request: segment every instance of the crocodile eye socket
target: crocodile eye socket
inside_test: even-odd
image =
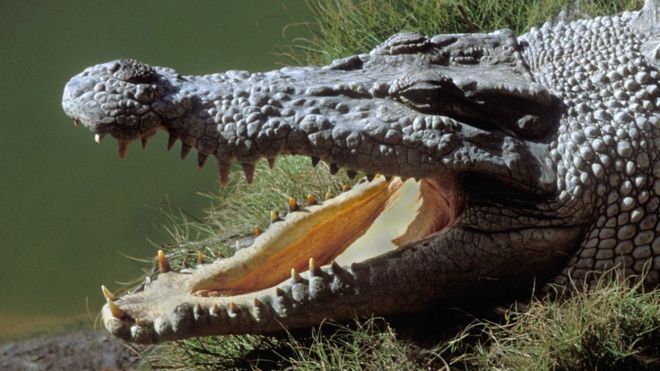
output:
[[[482,49],[469,49],[465,50],[461,50],[450,58],[452,63],[455,64],[471,65],[480,63],[481,59],[484,57],[485,53]]]
[[[117,64],[113,66],[113,76],[121,80],[132,83],[149,83],[155,81],[158,76],[152,67],[148,65],[132,59],[124,59],[117,62]]]

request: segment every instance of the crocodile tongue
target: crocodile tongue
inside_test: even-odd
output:
[[[351,190],[319,205],[311,206],[302,211],[289,214],[285,220],[274,224],[263,234],[257,237],[251,247],[238,251],[232,258],[219,260],[211,264],[200,267],[195,273],[196,278],[191,288],[192,292],[207,290],[223,296],[252,292],[275,286],[290,277],[292,269],[299,272],[307,270],[311,258],[319,267],[335,261],[341,265],[346,265],[371,258],[418,240],[451,224],[455,214],[452,210],[451,196],[440,192],[436,182],[428,179],[417,181],[410,179],[403,181],[398,177],[388,182],[381,176],[372,181],[359,184]]]

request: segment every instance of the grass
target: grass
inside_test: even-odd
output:
[[[565,300],[533,299],[524,311],[510,309],[490,322],[480,318],[457,324],[458,329],[451,334],[429,334],[425,339],[403,335],[407,331],[378,318],[359,320],[347,325],[327,324],[302,334],[279,337],[247,336],[207,337],[165,344],[145,352],[145,367],[157,368],[228,369],[360,370],[475,369],[575,370],[586,369],[660,369],[660,293],[635,291],[620,280],[601,285],[595,290],[575,295]],[[567,20],[592,15],[612,14],[627,9],[640,9],[642,1],[636,0],[608,1],[604,0],[494,1],[459,1],[329,0],[307,2],[317,16],[314,22],[297,26],[305,27],[309,37],[292,40],[281,52],[284,57],[297,64],[325,64],[336,58],[368,51],[393,33],[404,30],[427,34],[484,31],[507,27],[521,33],[548,20],[555,19],[562,9]],[[280,160],[273,170],[268,170],[263,162],[258,168],[254,184],[249,186],[236,173],[227,189],[208,196],[215,203],[201,219],[181,212],[170,211],[171,224],[167,228],[172,241],[166,245],[174,267],[195,265],[199,251],[208,259],[231,255],[240,236],[250,235],[256,226],[267,227],[269,210],[284,210],[289,195],[302,199],[309,193],[321,198],[326,192],[337,193],[348,178],[330,176],[324,164],[313,170],[306,158],[291,157]]]

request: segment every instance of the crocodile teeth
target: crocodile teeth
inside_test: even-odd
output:
[[[309,260],[308,264],[309,266],[309,271],[310,275],[313,275],[315,273],[317,273],[318,267],[318,266],[314,258],[312,256]]]
[[[327,193],[326,191],[325,198],[323,199],[328,200],[334,197],[332,193],[328,191]]]
[[[78,120],[73,120],[73,126],[75,127],[79,127],[80,123]]]
[[[117,299],[115,295],[108,289],[103,285],[101,285],[101,289],[103,294],[106,299],[106,300],[110,300],[113,301]]]
[[[256,225],[254,228],[254,236],[257,237],[263,233],[263,232],[260,226]]]
[[[205,262],[205,258],[203,254],[199,251],[197,253],[197,263],[199,264],[203,264]]]
[[[197,169],[200,170],[203,168],[208,156],[200,152],[198,152],[197,165]]]
[[[310,194],[308,194],[306,200],[308,205],[312,206],[317,204],[317,201],[314,195]]]
[[[291,268],[291,277],[294,282],[300,282],[302,279],[300,275],[296,270],[295,268]]]
[[[342,187],[342,191],[345,192],[347,192],[351,190],[351,186],[348,184],[344,184]]]
[[[166,273],[170,271],[170,267],[168,259],[163,250],[158,250],[157,257],[157,261],[158,269],[160,273]]]
[[[219,170],[221,186],[226,187],[229,181],[229,176],[231,168],[231,163],[221,162],[219,162]]]
[[[270,213],[270,219],[271,223],[272,223],[276,222],[280,220],[279,213],[277,211],[273,210]]]
[[[299,211],[299,206],[296,199],[293,197],[289,197],[288,200],[287,204],[289,212]]]
[[[115,318],[120,319],[124,317],[125,316],[125,312],[119,308],[119,307],[113,300],[107,299],[106,300],[107,304],[112,314]]]
[[[101,144],[103,140],[104,136],[104,134],[95,134],[94,138],[96,143]]]
[[[118,154],[120,159],[124,159],[126,155],[127,152],[128,142],[119,142]]]
[[[244,172],[245,177],[248,184],[251,184],[253,180],[255,168],[255,165],[248,163],[242,163],[241,165]]]
[[[191,149],[191,147],[185,144],[182,144],[181,149],[180,157],[183,161],[186,158]]]
[[[168,139],[167,150],[169,151],[173,147],[177,140],[177,138],[175,135],[171,134],[170,134]]]

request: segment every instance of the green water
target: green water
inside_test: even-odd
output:
[[[195,156],[180,162],[177,149],[166,153],[166,138],[162,133],[152,140],[147,151],[142,151],[138,143],[131,144],[125,161],[118,160],[116,141],[107,139],[102,145],[95,144],[91,132],[81,128],[75,129],[62,112],[60,104],[62,89],[68,79],[89,65],[129,56],[148,63],[172,67],[185,74],[203,74],[231,69],[266,70],[276,68],[276,44],[283,43],[282,30],[285,25],[310,17],[303,1],[58,1],[4,1],[0,2],[0,233],[0,339],[3,318],[51,315],[65,317],[85,313],[88,304],[94,314],[102,303],[99,284],[117,287],[116,281],[128,281],[140,273],[139,267],[121,254],[142,257],[155,253],[147,239],[164,243],[168,238],[160,227],[166,220],[160,210],[168,202],[195,215],[201,215],[208,200],[196,194],[212,192],[217,185],[217,172],[212,160],[202,172],[195,171]]]

